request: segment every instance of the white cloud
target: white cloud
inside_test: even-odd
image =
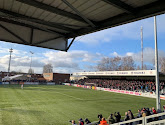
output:
[[[86,44],[93,45],[106,42],[113,42],[113,40],[122,40],[126,38],[128,39],[135,40],[140,40],[141,36],[140,35],[141,30],[141,26],[143,26],[143,35],[144,39],[147,38],[153,38],[154,40],[154,18],[152,17],[150,18],[149,18],[134,22],[126,24],[111,28],[100,31],[86,35],[78,37],[75,41],[78,41]],[[163,15],[157,16],[158,31],[159,33],[161,32],[165,33],[165,24],[164,26],[165,18],[165,14]]]
[[[87,68],[87,65],[93,65],[97,63],[97,62],[103,55],[99,53],[91,53],[87,51],[75,50],[73,51],[66,52],[58,51],[48,51],[44,53],[40,53],[40,56],[33,54],[32,61],[32,67],[36,73],[42,73],[43,66],[48,63],[50,63],[52,64],[54,68],[54,72],[63,72],[71,73],[76,71],[87,70],[83,68]],[[11,60],[11,71],[16,71],[21,70],[24,72],[28,72],[29,68],[30,68],[31,56],[30,54],[28,55],[27,56],[28,52],[20,50],[14,49],[14,52],[12,53]],[[9,53],[7,48],[0,48],[1,51],[2,49],[2,52],[0,60],[0,70],[7,71],[8,67],[9,59]]]
[[[26,51],[25,51],[14,49],[12,54],[11,57],[11,64],[10,68],[11,70],[9,71],[15,71],[22,70],[23,72],[27,72],[30,67],[30,64],[31,60],[30,55],[28,56]],[[8,50],[10,49],[0,47],[1,58],[0,59],[0,71],[7,71],[9,62],[9,52]],[[41,62],[39,61],[43,58],[37,57],[33,57],[32,64],[33,68],[37,68],[36,69],[39,67],[40,69],[44,64]]]
[[[117,57],[115,56],[122,56],[120,55],[116,52],[114,52],[109,55]]]
[[[148,63],[153,64],[155,56],[155,50],[153,48],[147,47],[149,48],[144,48],[143,53],[143,59],[144,63]],[[132,58],[133,58],[135,62],[141,62],[141,52],[134,53],[132,52],[128,52],[122,55],[120,55],[116,52],[109,54],[112,56],[121,56],[119,57],[126,56],[132,56]],[[158,51],[159,55],[158,54],[159,58],[161,57],[165,57],[165,52],[161,50]]]
[[[85,62],[92,63],[96,63],[99,58],[101,58],[102,55],[99,53],[97,53],[93,54],[86,51],[81,51],[73,50],[75,51],[66,52],[58,51],[60,52],[49,51],[43,54],[45,55],[43,56],[47,57],[43,60],[42,60],[45,64],[49,63],[53,64],[53,65],[55,69],[58,68],[72,68],[78,70],[80,70],[80,65],[82,62],[87,63]]]

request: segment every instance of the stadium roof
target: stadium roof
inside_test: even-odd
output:
[[[155,70],[131,70],[129,71],[105,71],[91,72],[81,72],[73,73],[73,75],[78,76],[88,76],[86,77],[93,76],[155,76],[156,72]],[[162,73],[161,75],[163,75]]]
[[[67,51],[73,42],[75,37],[83,35],[108,28],[120,25],[152,16],[164,13],[165,11],[165,0],[0,0],[0,40],[10,42],[28,45],[41,47],[46,48]],[[68,38],[74,38],[69,45],[68,44]]]
[[[7,76],[4,78],[2,78],[2,81],[10,80],[23,76],[23,74],[18,74],[20,75],[10,76],[11,77]]]

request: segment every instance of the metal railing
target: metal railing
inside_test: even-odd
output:
[[[121,122],[112,124],[110,125],[165,125],[165,112],[157,114],[156,114],[144,117],[138,118],[131,120]],[[90,125],[98,125],[97,122],[92,122],[94,123],[87,124]]]

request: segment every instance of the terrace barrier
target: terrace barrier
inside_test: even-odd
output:
[[[157,114],[156,114],[144,117],[138,118],[131,120],[121,122],[112,124],[110,125],[165,125],[165,112]],[[97,122],[93,122],[89,124],[87,125],[98,125],[98,123]]]
[[[93,87],[85,85],[73,84],[68,83],[64,83],[64,85],[73,86],[78,87],[91,89],[96,90],[106,91],[111,92],[119,93],[132,95],[146,97],[152,98],[156,98],[156,97],[155,93],[145,92],[147,93],[140,92],[128,91],[124,90],[120,90],[107,88],[95,87],[93,85]],[[164,95],[160,95],[160,99],[165,100],[165,96]]]

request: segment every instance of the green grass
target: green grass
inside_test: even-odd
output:
[[[68,121],[73,119],[77,121],[82,117],[83,119],[87,117],[89,120],[94,121],[98,120],[97,118],[97,114],[101,113],[107,118],[109,114],[115,112],[120,111],[121,115],[124,115],[124,112],[130,109],[135,113],[137,113],[137,109],[144,107],[150,107],[155,106],[155,99],[119,94],[108,92],[98,91],[68,86],[45,86],[41,85],[37,86],[25,86],[23,90],[18,86],[5,86],[1,85],[0,88],[0,125],[70,125]],[[165,101],[162,101],[162,104],[165,104]]]

